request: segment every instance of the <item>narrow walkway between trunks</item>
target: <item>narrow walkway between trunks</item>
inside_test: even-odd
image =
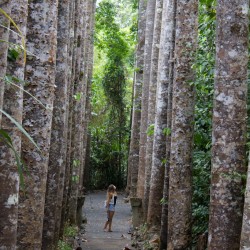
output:
[[[129,203],[125,203],[124,199],[124,195],[118,192],[118,197],[116,207],[116,211],[113,219],[112,228],[112,232],[104,232],[103,227],[106,220],[106,211],[104,207],[104,201],[106,197],[106,191],[97,191],[95,192],[89,193],[86,197],[83,210],[84,215],[87,219],[87,224],[85,224],[85,237],[87,241],[83,245],[84,249],[95,250],[117,250],[124,249],[126,245],[130,249],[134,249],[130,246],[131,244],[131,237],[128,233],[131,225],[131,208]]]

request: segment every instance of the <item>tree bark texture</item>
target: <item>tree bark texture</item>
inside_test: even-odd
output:
[[[59,1],[58,11],[57,42],[56,71],[55,83],[56,87],[53,114],[49,161],[49,166],[47,180],[47,184],[43,228],[43,240],[42,249],[55,249],[57,243],[55,240],[55,229],[56,219],[58,219],[57,213],[61,213],[60,208],[58,211],[58,207],[61,207],[63,193],[59,191],[64,189],[63,181],[60,181],[60,178],[64,178],[66,161],[66,148],[67,124],[66,115],[67,103],[68,85],[68,74],[69,70],[68,65],[68,51],[69,29],[69,0]]]
[[[192,188],[192,156],[194,113],[194,100],[195,94],[194,87],[190,84],[194,79],[194,73],[192,69],[192,64],[194,63],[197,44],[198,24],[197,20],[198,14],[198,0],[193,0],[189,1],[183,0],[178,0],[177,3],[175,40],[175,63],[173,89],[172,131],[171,138],[171,150],[170,161],[169,184],[168,221],[168,249],[189,249],[191,241],[191,210]]]
[[[166,25],[162,25],[162,29],[163,36],[162,40],[163,46],[163,52],[160,52],[160,55],[166,55],[158,62],[163,66],[163,71],[159,70],[159,81],[163,84],[165,79],[169,78],[168,83],[167,92],[168,90],[167,103],[167,128],[169,131],[166,136],[166,158],[164,178],[163,196],[163,200],[161,220],[160,243],[160,250],[167,249],[168,231],[168,210],[169,188],[169,179],[170,157],[171,142],[172,118],[172,99],[173,83],[174,61],[175,39],[176,17],[176,8],[177,0],[168,0],[168,2],[163,5],[163,17],[166,17],[163,21]],[[169,50],[169,54],[164,54]],[[162,72],[166,72],[166,77]]]
[[[29,174],[25,176],[25,183],[26,187],[25,192],[20,192],[20,197],[18,223],[18,249],[41,249],[45,196],[47,176],[50,141],[55,79],[56,43],[57,31],[56,33],[57,17],[57,1],[29,1],[28,19],[27,26],[27,34],[28,40],[26,49],[34,55],[27,57],[25,76],[26,85],[25,90],[32,94],[46,106],[46,109],[34,100],[34,99],[25,93],[24,98],[23,126],[32,137],[40,149],[40,151],[31,144],[26,137],[22,137],[22,157],[27,167]]]
[[[212,173],[210,203],[209,233],[208,240],[208,249],[228,249],[232,250],[240,248],[240,237],[243,206],[243,201],[242,188],[243,190],[242,176],[245,172],[246,156],[245,148],[246,140],[246,120],[247,114],[246,110],[247,84],[248,44],[248,22],[249,0],[240,0],[236,2],[231,0],[220,0],[217,2],[216,53],[215,78],[212,141]]]
[[[147,127],[150,131],[151,125],[155,125],[156,103],[156,93],[157,85],[158,65],[159,51],[161,31],[162,11],[162,0],[156,0],[154,25],[153,40],[151,58],[150,78],[149,85],[148,113],[148,123]],[[145,171],[144,197],[144,214],[145,220],[147,220],[148,208],[149,201],[150,183],[152,164],[153,144],[154,134],[148,133],[147,136],[146,148]]]
[[[67,83],[67,90],[66,94],[65,99],[66,104],[64,112],[65,119],[64,130],[65,130],[63,135],[64,137],[64,152],[65,156],[64,163],[64,167],[60,167],[59,177],[59,181],[57,189],[57,203],[55,223],[54,235],[54,241],[56,244],[59,240],[59,237],[61,225],[61,215],[63,208],[64,200],[65,181],[66,177],[67,165],[67,149],[69,129],[69,120],[68,122],[69,114],[69,106],[71,91],[70,91],[72,83],[70,77],[71,75],[72,57],[70,57],[70,48],[71,44],[70,33],[70,26],[71,22],[72,10],[71,6],[73,1],[69,1],[68,5],[64,6],[64,5],[59,4],[59,13],[61,12],[64,18],[64,7],[69,13],[66,15],[68,23],[66,24],[68,31],[66,31],[67,39],[68,40],[64,41],[63,36],[63,30],[61,27],[58,31],[58,42],[62,42],[67,48],[67,55],[63,54],[61,55],[67,57],[67,62],[65,61],[64,63],[67,63],[67,66],[68,71],[66,75],[67,79],[63,80]],[[63,20],[58,19],[59,25],[62,21],[62,28],[64,25]],[[57,71],[56,78],[57,74],[61,71]],[[61,58],[62,62],[63,62],[63,58]],[[62,40],[59,40],[60,37]],[[67,42],[67,45],[64,43]],[[57,77],[56,80],[57,82]],[[61,33],[61,37],[60,36]]]
[[[75,61],[74,96],[72,111],[72,133],[71,150],[70,162],[71,168],[69,192],[69,202],[68,200],[69,208],[69,220],[71,224],[76,224],[76,220],[77,202],[79,191],[80,178],[82,163],[83,165],[82,158],[82,120],[83,118],[82,101],[84,93],[84,88],[83,84],[82,77],[83,72],[81,71],[82,63],[82,57],[84,56],[82,46],[83,37],[84,33],[84,18],[83,14],[85,10],[86,6],[86,2],[80,0],[76,0],[76,17],[75,38],[76,36],[75,45],[75,55],[74,59]]]
[[[15,155],[7,146],[4,142],[0,141],[0,188],[1,192],[0,207],[0,249],[15,249],[16,245],[17,233],[18,207],[19,187],[19,177],[17,164]],[[6,74],[19,79],[19,82],[14,82],[17,86],[8,84],[5,88],[4,97],[3,109],[21,124],[22,122],[23,96],[23,92],[21,89],[24,85],[20,82],[24,80],[24,55],[22,51],[18,56],[16,60],[10,60],[7,65],[7,70]],[[19,0],[12,3],[11,10],[11,17],[18,26],[24,39],[26,35],[27,12],[28,6],[28,1]],[[17,154],[20,154],[21,146],[21,137],[20,132],[16,126],[5,116],[2,119],[2,127],[10,136]],[[10,32],[9,38],[9,42],[18,45],[22,45],[22,39],[14,32]],[[15,31],[15,29],[11,24],[10,29]]]
[[[4,78],[6,74],[7,60],[8,47],[9,47],[8,43],[9,37],[9,26],[10,22],[8,18],[1,13],[0,14],[0,37],[2,41],[0,43],[0,109],[4,108],[3,107],[3,101],[4,89],[5,85]],[[10,15],[11,9],[12,0],[5,0],[0,3],[0,8],[4,10],[6,14]],[[2,114],[0,111],[0,126],[1,124]]]
[[[92,0],[88,0],[86,4],[85,25],[85,30],[83,52],[84,56],[82,58],[82,64],[83,78],[82,80],[83,88],[82,109],[83,114],[82,115],[82,133],[81,131],[82,137],[82,160],[81,158],[82,163],[80,177],[80,185],[81,191],[83,188],[83,179],[85,164],[86,155],[87,137],[88,118],[89,112],[88,108],[90,108],[91,107],[87,107],[90,96],[89,95],[91,91],[91,82],[93,62],[93,45],[92,47],[93,38],[92,40],[93,35],[93,31],[92,33],[93,28],[92,24],[93,20],[93,2]]]
[[[154,133],[152,164],[150,187],[148,214],[147,220],[148,224],[159,229],[161,224],[161,219],[162,207],[159,201],[163,198],[164,176],[166,162],[170,160],[166,158],[166,142],[168,127],[168,122],[167,110],[168,106],[169,88],[170,80],[170,55],[173,49],[174,7],[173,0],[169,0],[167,1],[163,1],[162,20],[160,44],[159,59],[158,71],[157,88],[156,113]],[[169,117],[170,121],[171,117]]]
[[[69,83],[68,96],[67,95],[68,101],[68,106],[66,112],[66,120],[68,121],[67,126],[68,124],[67,135],[67,144],[66,165],[64,183],[63,198],[61,216],[60,229],[59,236],[62,237],[63,233],[64,226],[66,221],[68,221],[68,197],[69,193],[70,173],[70,156],[72,151],[71,147],[72,131],[72,123],[73,105],[74,81],[75,69],[74,64],[75,66],[74,53],[75,30],[75,1],[71,1],[70,3],[69,10],[69,27],[70,31],[69,32],[70,34],[68,52],[68,58],[69,72],[68,79]],[[59,226],[57,222],[56,226]]]
[[[140,198],[144,198],[145,171],[146,153],[147,130],[148,122],[148,108],[149,88],[150,76],[151,60],[152,48],[153,38],[154,24],[155,10],[156,0],[148,0],[147,4],[146,19],[145,41],[144,56],[143,82],[142,92],[141,107],[141,113],[140,136],[139,162],[138,178],[137,187],[137,196]]]
[[[142,92],[143,76],[144,56],[145,34],[146,18],[145,14],[146,10],[146,1],[140,0],[139,4],[138,21],[138,27],[137,40],[138,42],[136,52],[136,69],[133,90],[133,103],[132,116],[131,135],[129,155],[128,164],[128,168],[131,174],[131,187],[130,196],[135,198],[137,191],[138,172],[139,158],[139,149],[140,133],[141,111],[141,102]]]

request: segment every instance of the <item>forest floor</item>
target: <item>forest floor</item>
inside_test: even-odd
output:
[[[130,203],[126,203],[124,194],[118,192],[118,197],[116,206],[116,210],[115,214],[113,218],[112,231],[114,232],[107,232],[103,231],[104,224],[106,220],[107,215],[104,206],[104,201],[106,197],[106,191],[96,191],[90,193],[86,195],[85,201],[83,209],[83,214],[87,221],[85,225],[85,229],[83,243],[82,242],[83,249],[96,250],[119,250],[126,249],[125,246],[129,249],[135,249],[131,245],[131,236],[129,232],[131,225],[131,208]]]

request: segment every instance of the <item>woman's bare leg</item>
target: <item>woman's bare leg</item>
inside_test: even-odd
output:
[[[112,220],[115,212],[114,211],[110,211],[109,214],[109,222],[108,220],[109,224],[108,222],[109,228],[109,230],[107,231],[112,232],[111,228],[112,226]]]
[[[103,229],[104,231],[106,229],[109,223],[110,213],[110,211],[107,211],[107,220]]]

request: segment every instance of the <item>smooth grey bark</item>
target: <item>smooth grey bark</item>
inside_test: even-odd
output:
[[[64,189],[64,185],[59,185],[63,183],[59,178],[64,178],[66,161],[66,147],[67,143],[66,139],[67,133],[67,124],[66,115],[67,103],[68,85],[68,74],[69,70],[68,65],[68,50],[69,28],[69,0],[59,1],[58,12],[57,37],[57,48],[58,46],[56,57],[56,72],[55,83],[56,87],[54,104],[52,126],[49,160],[49,166],[47,178],[47,184],[45,202],[43,229],[43,238],[42,249],[56,249],[57,243],[55,239],[56,231],[55,232],[56,225],[56,221],[58,218],[58,213],[61,213],[60,209],[62,202],[62,197],[63,193],[59,191]]]
[[[26,94],[24,95],[23,118],[23,126],[37,144],[41,151],[34,147],[26,137],[22,137],[22,157],[30,174],[25,176],[25,192],[19,192],[20,198],[18,217],[18,224],[17,249],[41,249],[45,196],[49,154],[53,104],[54,96],[55,76],[57,24],[57,1],[35,1],[31,0],[29,3],[27,27],[27,50],[34,55],[27,56],[25,76],[26,85],[24,89],[42,102],[46,107],[46,109],[34,100],[34,98]]]
[[[139,153],[139,167],[138,171],[137,192],[137,196],[143,199],[144,197],[145,172],[146,152],[147,131],[148,125],[148,110],[149,88],[150,77],[151,59],[152,50],[153,36],[154,24],[155,10],[156,0],[148,0],[147,4],[146,19],[145,41],[144,56],[143,82],[142,92],[141,105],[141,114],[140,135],[139,147],[140,145]]]
[[[150,76],[149,89],[148,112],[148,130],[150,130],[152,125],[155,127],[156,103],[156,96],[158,68],[159,49],[160,43],[161,32],[162,10],[162,0],[156,0],[155,12],[154,29],[153,42],[152,46],[151,61]],[[148,133],[147,136],[146,150],[145,169],[145,173],[144,196],[144,216],[146,221],[147,219],[148,211],[149,197],[151,181],[152,157],[153,153],[153,146],[154,134]]]
[[[163,7],[162,18],[161,33],[159,57],[157,88],[156,118],[155,120],[154,137],[153,148],[152,165],[150,187],[149,205],[147,221],[149,225],[155,227],[159,230],[161,222],[162,207],[160,201],[163,197],[164,179],[165,169],[169,162],[169,159],[166,154],[166,141],[171,129],[171,115],[169,118],[167,110],[168,108],[169,88],[173,80],[170,76],[171,59],[170,57],[173,52],[174,26],[174,5],[173,0],[166,1],[163,1]],[[166,225],[163,226],[167,228]]]
[[[198,28],[198,0],[193,0],[189,1],[183,0],[177,0],[175,43],[175,66],[174,71],[173,94],[172,120],[171,143],[169,181],[168,221],[168,245],[167,249],[189,249],[191,241],[191,211],[192,189],[192,152],[194,123],[194,108],[195,92],[194,87],[190,84],[194,79],[194,72],[192,68],[195,58],[197,44]]]
[[[3,101],[4,89],[5,85],[4,78],[6,74],[7,60],[8,47],[9,33],[9,26],[10,22],[8,18],[1,13],[0,14],[0,37],[2,41],[0,43],[0,109],[4,108],[3,107]],[[0,8],[4,10],[6,14],[10,15],[11,9],[12,0],[5,0],[7,1],[2,1],[0,4]],[[2,114],[0,111],[0,126],[1,124]]]
[[[5,142],[0,141],[0,188],[1,192],[0,205],[0,249],[16,249],[17,231],[18,209],[19,187],[19,179],[18,168],[15,156],[11,149],[9,149]],[[16,81],[12,84],[5,85],[3,110],[12,116],[17,122],[22,123],[23,95],[23,91],[21,90],[23,87],[22,81],[24,80],[24,54],[23,52],[19,54],[16,60],[9,60],[7,66],[7,70],[6,74],[12,77],[18,78],[21,81]],[[11,8],[11,17],[18,26],[22,33],[24,40],[26,35],[27,11],[28,7],[28,1],[18,0],[13,2]],[[21,137],[19,129],[6,117],[3,115],[2,120],[1,129],[5,130],[11,138],[14,148],[18,154],[20,154],[21,146]],[[18,45],[22,45],[22,39],[14,32],[10,32],[9,37],[9,42]],[[14,26],[10,25],[10,30],[15,30]]]
[[[210,211],[209,224],[208,249],[228,249],[232,250],[240,248],[240,235],[242,223],[243,203],[243,198],[242,191],[244,187],[242,180],[242,176],[246,171],[246,121],[247,113],[246,109],[247,87],[248,42],[248,22],[249,0],[240,0],[236,2],[231,0],[218,0],[217,4],[216,51],[215,80],[215,85],[213,111],[212,148],[212,172],[210,198]],[[242,244],[245,242],[242,237]]]
[[[134,77],[133,96],[132,122],[131,129],[131,136],[129,154],[128,164],[128,168],[131,174],[130,181],[131,185],[130,190],[130,196],[135,198],[137,191],[138,170],[139,160],[139,151],[140,131],[141,109],[141,101],[143,78],[144,56],[145,34],[146,18],[145,14],[146,10],[146,0],[140,0],[139,4],[138,19],[138,25],[137,40],[138,42],[136,50],[136,69]]]

